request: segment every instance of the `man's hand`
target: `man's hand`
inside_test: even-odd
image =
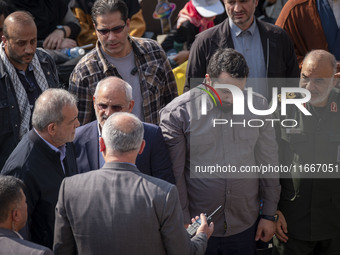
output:
[[[62,50],[64,48],[72,48],[77,46],[77,42],[74,40],[69,38],[65,38],[62,42],[61,46]]]
[[[202,232],[206,234],[208,239],[209,239],[212,234],[214,230],[214,225],[212,221],[209,225],[208,227],[206,216],[202,213],[200,215],[201,223],[200,227],[197,229],[196,234],[196,235]],[[196,220],[192,219],[192,223],[193,222]],[[196,219],[198,219],[198,216],[196,216]]]
[[[52,33],[47,36],[43,43],[43,48],[48,49],[54,50],[55,49],[60,49],[63,41],[64,39],[64,32],[61,30],[57,29],[52,32]]]
[[[264,242],[267,242],[271,240],[275,232],[276,226],[275,222],[261,218],[258,224],[257,230],[255,238],[256,241],[260,240]]]
[[[187,50],[183,50],[179,52],[178,53],[174,58],[173,60],[179,65],[183,63],[187,60],[188,60],[189,54],[190,52]]]
[[[285,243],[288,241],[288,236],[286,235],[288,232],[287,228],[287,224],[284,216],[281,211],[278,210],[277,212],[278,216],[279,217],[277,222],[276,223],[276,230],[275,234],[277,238],[281,241]]]

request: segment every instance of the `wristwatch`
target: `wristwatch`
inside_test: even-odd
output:
[[[57,24],[56,29],[61,30],[62,30],[64,34],[64,38],[66,38],[66,31],[64,27],[65,26],[59,25],[58,26]]]
[[[275,216],[264,215],[260,215],[260,218],[262,218],[270,221],[277,222],[279,217],[278,214],[273,215]]]

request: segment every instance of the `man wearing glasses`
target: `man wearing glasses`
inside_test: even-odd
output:
[[[69,91],[78,97],[79,120],[82,125],[95,120],[95,112],[93,106],[93,96],[97,83],[102,79],[109,76],[116,76],[123,79],[131,85],[133,89],[133,98],[136,103],[132,112],[141,120],[150,123],[159,124],[159,110],[177,96],[177,89],[175,80],[169,63],[164,52],[159,44],[153,40],[142,38],[137,38],[129,36],[130,21],[128,17],[127,5],[121,0],[97,0],[94,4],[92,10],[92,18],[98,39],[96,47],[83,58],[76,66],[70,77]]]

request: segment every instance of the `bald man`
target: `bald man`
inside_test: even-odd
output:
[[[100,137],[100,148],[106,163],[101,169],[89,172],[65,179],[61,185],[56,212],[54,251],[55,255],[74,254],[88,255],[107,254],[145,254],[149,255],[182,254],[204,254],[208,239],[212,233],[214,227],[212,223],[208,226],[205,216],[201,214],[202,225],[197,229],[196,235],[190,240],[189,236],[183,226],[184,222],[177,190],[175,186],[157,178],[142,173],[137,169],[135,164],[137,155],[142,152],[145,144],[143,137],[143,124],[134,114],[123,112],[118,112],[109,117],[102,128],[102,137]]]
[[[23,136],[31,127],[31,118],[35,102],[39,95],[48,88],[52,88],[59,87],[59,81],[54,61],[47,53],[42,50],[36,49],[37,41],[37,29],[32,16],[26,12],[19,11],[11,14],[4,20],[2,41],[0,47],[0,131],[0,170],[10,154]]]
[[[280,158],[280,164],[294,166],[295,171],[281,179],[281,196],[277,213],[279,217],[276,227],[274,242],[274,254],[287,255],[328,254],[340,254],[340,222],[338,218],[340,214],[340,193],[339,189],[340,183],[339,175],[340,149],[340,139],[339,135],[340,125],[340,91],[334,88],[336,81],[335,76],[337,64],[335,57],[325,50],[314,50],[307,55],[303,61],[300,80],[300,87],[309,90],[311,94],[311,99],[305,106],[312,116],[307,116],[294,106],[287,108],[287,116],[282,116],[286,119],[295,119],[297,126],[292,128],[282,127],[278,130]]]
[[[99,150],[99,140],[102,128],[107,118],[116,112],[132,112],[134,105],[134,101],[132,97],[132,88],[128,83],[117,77],[110,76],[100,81],[97,85],[93,99],[94,108],[97,120],[77,128],[75,140],[74,141],[76,153],[78,169],[81,173],[101,168],[105,164],[104,159]],[[165,144],[161,130],[158,126],[147,123],[143,123],[145,132],[143,139],[147,142],[143,152],[137,156],[136,163],[137,167],[141,172],[164,180],[174,184],[175,180],[172,170],[172,166],[166,145]]]

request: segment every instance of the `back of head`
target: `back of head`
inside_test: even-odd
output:
[[[208,65],[207,72],[212,78],[217,78],[220,74],[224,72],[229,74],[233,78],[247,78],[249,73],[249,69],[246,61],[243,55],[235,50],[231,48],[225,49],[218,49],[215,53],[210,60]]]
[[[110,13],[118,11],[121,13],[121,18],[125,23],[128,17],[128,10],[127,6],[125,2],[121,0],[98,0],[93,4],[91,12],[91,17],[94,24],[97,25],[97,17],[100,16]]]
[[[57,123],[57,124],[62,122],[64,117],[62,111],[64,106],[73,106],[77,104],[77,102],[74,95],[63,89],[47,89],[42,93],[36,101],[32,117],[32,124],[35,129],[39,131],[43,131],[50,123]]]
[[[140,147],[143,140],[144,130],[143,123],[134,115],[130,113],[124,112],[118,112],[110,116],[106,121],[103,127],[102,133],[102,137],[105,143],[107,152],[109,153],[116,153],[120,154],[127,153],[133,151],[139,150]]]
[[[12,176],[1,176],[0,174],[0,224],[5,222],[8,218],[11,211],[15,205],[16,203],[20,202],[22,198],[21,191],[22,190],[24,190],[24,183],[20,180]]]
[[[30,25],[34,25],[35,26],[34,18],[33,17],[29,12],[23,11],[16,11],[7,16],[4,22],[3,29],[3,34],[7,37],[5,38],[9,38],[10,36],[8,33],[9,27],[18,28],[24,26]]]

